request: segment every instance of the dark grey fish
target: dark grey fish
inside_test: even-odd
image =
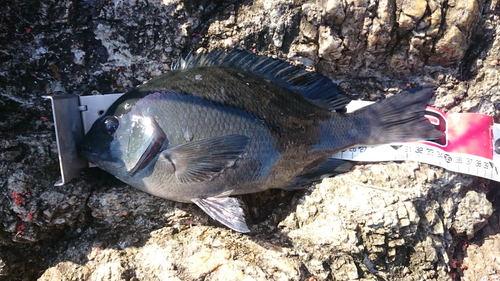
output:
[[[341,112],[349,101],[337,85],[321,75],[308,72],[283,62],[245,52],[212,52],[206,55],[192,56],[179,62],[172,71],[153,79],[123,95],[95,122],[82,143],[82,155],[94,164],[134,187],[154,195],[176,201],[195,203],[214,219],[239,232],[249,232],[237,199],[228,196],[258,192],[273,188],[290,189],[318,179],[341,169],[343,161],[329,159],[330,155],[347,147],[360,144],[369,145],[414,140],[441,139],[442,133],[434,129],[424,116],[424,109],[433,92],[433,88],[416,88],[349,114]]]

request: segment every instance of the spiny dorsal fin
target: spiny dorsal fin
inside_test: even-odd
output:
[[[251,72],[265,79],[269,80],[293,91],[299,93],[317,105],[333,110],[344,110],[345,106],[351,101],[340,88],[340,87],[329,79],[317,73],[307,71],[281,60],[263,56],[259,56],[249,52],[234,49],[229,52],[214,50],[206,54],[194,55],[190,54],[184,59],[180,59],[177,63],[172,66],[172,70],[178,70],[202,67],[230,67],[237,68]]]

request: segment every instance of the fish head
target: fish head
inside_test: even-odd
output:
[[[80,154],[93,164],[117,177],[132,176],[137,172],[143,169],[157,157],[160,151],[164,149],[168,144],[165,134],[154,118],[155,117],[144,114],[141,109],[136,106],[127,105],[132,109],[124,111],[122,106],[120,110],[112,110],[117,107],[112,107],[98,119],[94,123],[83,139],[80,146]]]

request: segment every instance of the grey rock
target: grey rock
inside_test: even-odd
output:
[[[487,223],[487,219],[493,214],[493,208],[491,202],[489,202],[484,193],[479,193],[473,190],[469,190],[458,205],[455,219],[453,224],[453,228],[457,233],[459,235],[463,235],[470,239],[474,236],[474,233],[483,227]],[[476,206],[473,208],[470,206]]]
[[[497,10],[498,1],[387,1],[332,0],[318,1],[184,1],[180,0],[128,1],[33,1],[7,1],[0,12],[0,219],[0,276],[12,280],[201,280],[306,280],[313,277],[317,280],[423,280],[448,280],[457,272],[455,248],[460,249],[455,232],[470,236],[486,235],[497,242],[498,231],[478,231],[482,224],[495,218],[495,184],[476,178],[413,162],[397,163],[357,164],[351,171],[295,193],[272,191],[244,197],[251,235],[237,234],[218,225],[195,206],[155,198],[128,187],[99,170],[89,170],[63,187],[52,186],[59,174],[50,105],[41,96],[58,92],[83,94],[123,92],[168,70],[171,63],[189,52],[238,47],[314,69],[333,79],[355,99],[379,100],[412,85],[433,84],[438,86],[433,104],[446,112],[482,112],[498,120],[500,105],[498,65],[500,42]],[[474,276],[494,279],[496,268],[477,263]],[[479,255],[480,246],[469,252]]]

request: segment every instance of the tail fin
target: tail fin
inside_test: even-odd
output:
[[[443,133],[437,130],[424,116],[425,108],[434,91],[434,87],[418,87],[403,92],[399,94],[367,107],[363,114],[374,122],[378,122],[374,127],[379,129],[373,130],[366,144],[381,144],[395,142],[419,140],[431,140],[443,137]]]

